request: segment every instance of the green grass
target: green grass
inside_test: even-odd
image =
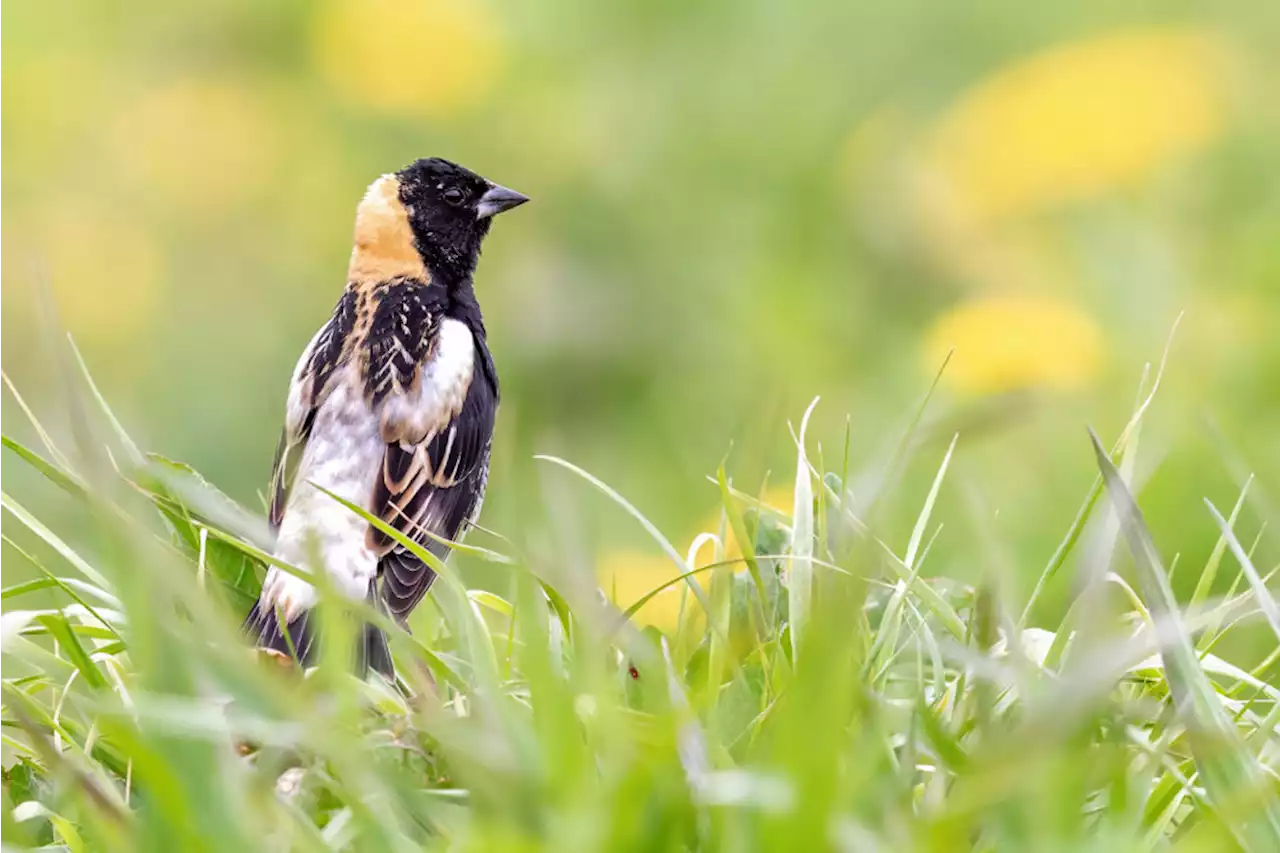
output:
[[[907,542],[882,541],[879,510],[920,440],[917,415],[867,492],[851,494],[848,456],[824,461],[803,420],[796,434],[795,504],[789,516],[764,506],[717,472],[723,510],[712,564],[694,564],[618,493],[569,461],[549,458],[545,475],[574,481],[631,514],[672,562],[672,582],[685,598],[679,628],[666,635],[629,621],[644,599],[622,613],[605,603],[592,576],[541,536],[519,543],[476,532],[462,551],[501,565],[506,588],[468,590],[457,573],[421,552],[441,572],[416,636],[393,632],[400,682],[355,679],[347,670],[356,621],[381,617],[322,588],[325,655],[308,673],[249,652],[236,630],[269,560],[265,525],[184,466],[141,452],[108,409],[78,358],[69,358],[75,447],[59,447],[29,410],[38,451],[5,437],[6,464],[29,464],[85,510],[82,530],[52,531],[6,492],[8,560],[27,560],[33,579],[3,589],[4,849],[201,851],[632,850],[1280,850],[1280,691],[1266,680],[1276,653],[1248,671],[1214,654],[1224,635],[1243,624],[1280,635],[1280,613],[1261,568],[1232,530],[1246,496],[1225,518],[1210,506],[1222,534],[1191,602],[1180,605],[1130,489],[1146,398],[1111,451],[1095,440],[1100,477],[1034,586],[1069,585],[1073,601],[1058,625],[1029,625],[1033,601],[1009,601],[1010,571],[997,541],[976,588],[930,571],[947,542],[935,511],[962,439],[931,461],[938,469]],[[756,547],[739,561],[725,557],[727,533]],[[1235,571],[1228,595],[1211,597],[1213,584]]]

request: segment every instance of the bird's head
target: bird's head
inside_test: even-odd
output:
[[[426,277],[449,287],[468,281],[475,268],[483,240],[488,232],[493,216],[528,201],[525,195],[495,184],[459,165],[440,158],[420,159],[396,173],[383,176],[372,184],[358,208],[352,271],[353,277],[366,276],[416,275],[412,267],[425,267]]]

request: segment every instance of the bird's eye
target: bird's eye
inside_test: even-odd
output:
[[[451,205],[458,205],[464,200],[464,194],[462,190],[455,187],[454,188],[450,188],[444,192],[443,196],[446,202]]]

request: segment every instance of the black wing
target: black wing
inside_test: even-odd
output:
[[[375,402],[383,403],[382,434],[387,443],[382,470],[375,484],[370,510],[397,530],[443,559],[449,549],[427,534],[455,541],[478,512],[486,484],[490,447],[497,405],[497,391],[482,328],[472,327],[476,351],[472,373],[460,406],[455,412],[443,412],[438,422],[424,426],[411,411],[392,406],[391,396],[410,395],[430,354],[441,317],[441,306],[430,300],[423,288],[395,286],[382,297],[374,316],[369,339],[368,391]],[[367,543],[380,557],[381,594],[388,611],[402,623],[428,590],[436,573],[391,537],[370,526]],[[387,414],[399,411],[400,420]]]
[[[390,525],[444,560],[449,548],[426,534],[455,542],[478,513],[485,490],[496,404],[492,388],[484,376],[474,377],[461,411],[444,431],[420,445],[390,444],[384,456],[383,476],[375,484],[373,510]],[[370,544],[381,557],[379,564],[383,599],[390,613],[402,622],[430,588],[436,573],[389,536],[370,528]]]

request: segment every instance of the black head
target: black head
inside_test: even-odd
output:
[[[517,206],[529,199],[524,195],[493,183],[457,164],[438,158],[420,159],[396,174],[399,184],[399,199],[406,209],[417,247],[434,279],[453,285],[468,280],[474,271],[483,239],[488,232],[493,215]]]

